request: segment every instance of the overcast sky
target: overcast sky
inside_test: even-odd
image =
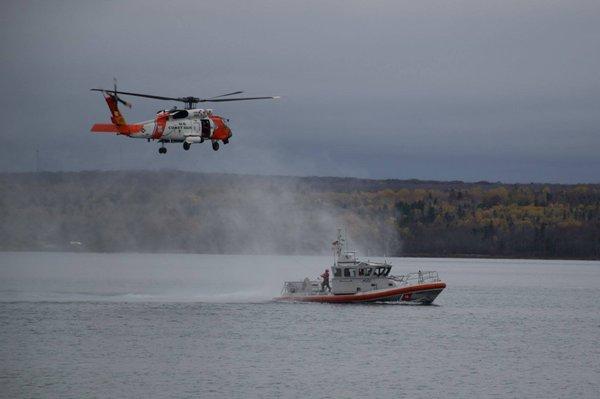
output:
[[[600,182],[600,2],[596,1],[304,1],[120,2],[32,1],[4,2],[0,16],[0,69],[3,139],[0,148],[0,171],[35,171],[37,149],[42,170],[177,169],[196,171],[384,178],[522,182]],[[211,96],[242,89],[249,95],[282,95],[282,100],[213,104],[216,113],[231,119],[234,138],[216,153],[207,145],[195,145],[186,153],[179,144],[170,144],[167,155],[158,155],[156,143],[88,132],[93,123],[109,121],[109,113],[101,94],[88,91],[93,87],[111,87],[113,75],[119,79],[120,89],[170,96]],[[176,104],[129,97],[135,107],[124,112],[128,123],[151,118],[156,111]]]

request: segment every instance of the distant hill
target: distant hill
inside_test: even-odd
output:
[[[111,172],[0,173],[0,250],[73,250],[111,252],[116,251],[283,254],[327,254],[337,227],[346,227],[353,246],[364,255],[411,256],[471,256],[569,258],[600,259],[600,185],[512,184],[481,182],[474,183],[407,180],[378,180],[324,177],[253,176],[172,171]]]

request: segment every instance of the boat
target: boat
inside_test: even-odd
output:
[[[439,294],[445,289],[446,285],[439,277],[437,271],[419,271],[397,276],[391,275],[392,265],[386,261],[382,262],[375,262],[357,259],[356,251],[348,251],[347,246],[347,241],[339,228],[338,234],[337,240],[332,243],[334,259],[331,269],[331,288],[323,287],[322,281],[306,278],[301,281],[286,281],[281,292],[281,296],[274,299],[280,301],[292,301],[334,303],[398,302],[427,305],[432,304]]]

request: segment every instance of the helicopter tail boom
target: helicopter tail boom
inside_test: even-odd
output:
[[[126,122],[118,107],[118,101],[116,96],[111,94],[106,94],[106,92],[104,96],[111,113],[111,121],[116,125],[126,125]]]
[[[106,102],[111,113],[111,120],[112,124],[94,124],[91,129],[92,132],[105,133],[115,133],[125,135],[129,135],[140,132],[142,129],[143,125],[137,124],[128,125],[125,120],[118,107],[118,103],[121,102],[130,108],[131,105],[118,97],[116,87],[116,79],[115,81],[115,89],[113,92],[107,91],[102,91]]]
[[[139,124],[123,125],[108,124],[104,123],[100,123],[98,124],[94,124],[91,129],[91,132],[100,133],[115,133],[125,135],[130,135],[135,133],[139,133],[142,129],[143,125]]]

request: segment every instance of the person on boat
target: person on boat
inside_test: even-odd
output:
[[[324,273],[320,276],[324,279],[323,280],[321,284],[321,290],[324,291],[326,286],[329,292],[331,289],[329,282],[329,271],[327,268]]]
[[[419,270],[418,273],[418,281],[419,283],[423,283],[424,282],[423,279],[423,275],[421,270]]]

